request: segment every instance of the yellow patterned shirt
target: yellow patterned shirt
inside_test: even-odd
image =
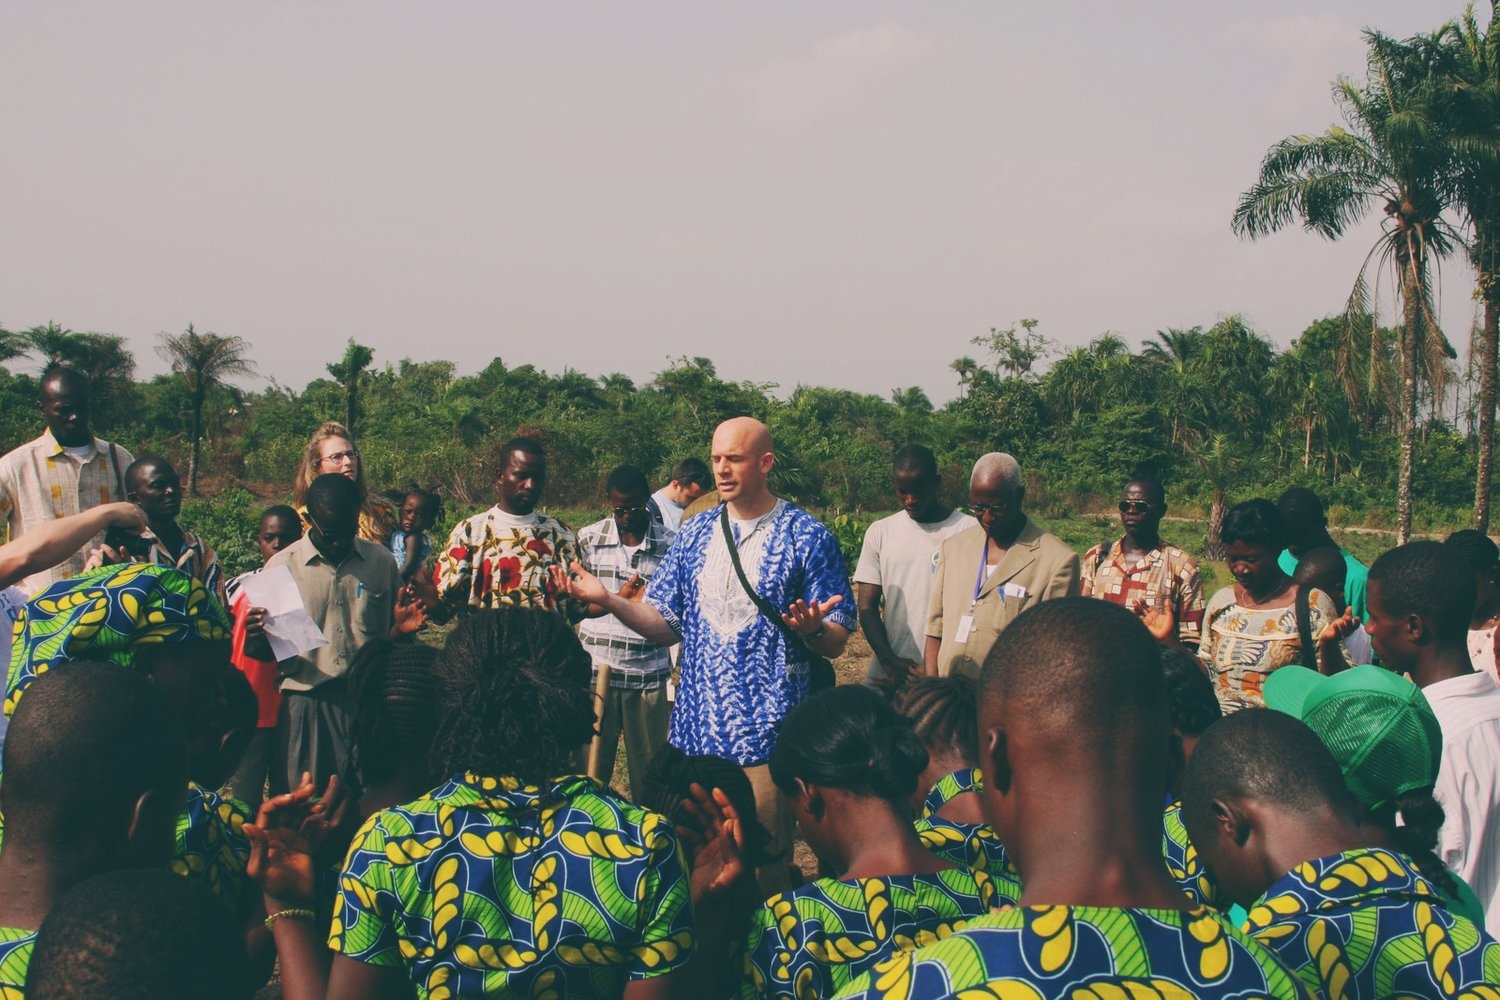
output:
[[[1271,951],[1232,928],[1219,914],[1205,908],[1174,910],[1054,906],[1008,908],[975,920],[943,941],[884,961],[836,996],[889,1000],[937,1000],[957,997],[1034,999],[1059,998],[1274,998],[1278,1000],[1310,1000],[1311,995]]]
[[[936,873],[841,880],[824,878],[770,898],[752,918],[745,953],[745,976],[741,999],[828,997],[882,960],[938,940],[963,927],[968,920],[988,913],[995,898],[994,884],[986,872],[950,868]]]

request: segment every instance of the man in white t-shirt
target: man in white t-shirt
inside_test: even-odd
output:
[[[1444,745],[1433,795],[1445,811],[1437,848],[1439,859],[1471,887],[1484,907],[1488,932],[1500,935],[1500,691],[1486,674],[1474,670],[1467,649],[1467,629],[1476,591],[1474,576],[1457,552],[1438,542],[1419,540],[1384,553],[1369,569],[1366,596],[1368,611],[1366,627],[1382,665],[1397,672],[1406,672],[1422,690],[1441,728]]]
[[[0,457],[0,517],[8,520],[11,540],[52,520],[77,514],[97,506],[126,500],[123,472],[135,460],[127,450],[93,436],[90,426],[89,389],[85,376],[69,368],[58,366],[48,369],[39,383],[38,407],[47,429],[37,438]],[[30,596],[58,581],[82,572],[88,544],[56,565],[36,572],[18,585]]]
[[[943,539],[976,523],[974,518],[945,505],[939,496],[940,479],[934,454],[924,446],[910,445],[897,452],[893,460],[893,485],[903,511],[874,522],[867,530],[854,576],[861,625],[873,652],[864,684],[889,692],[922,669],[930,583],[937,551]]]
[[[674,533],[679,529],[685,509],[711,488],[712,482],[707,465],[700,458],[688,457],[678,463],[668,484],[652,494],[647,504],[652,519],[663,526],[670,533]]]

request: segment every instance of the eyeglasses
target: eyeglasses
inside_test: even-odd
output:
[[[339,452],[319,458],[320,463],[329,463],[340,464],[346,460],[352,461],[357,460],[359,453],[356,449]]]
[[[650,509],[646,506],[634,506],[630,507],[614,507],[613,512],[616,517],[624,517],[647,512]]]
[[[1138,500],[1121,500],[1118,505],[1119,513],[1136,513],[1141,514],[1148,513],[1154,508],[1150,502]]]
[[[987,504],[971,503],[965,506],[964,510],[969,514],[977,519],[987,515],[998,516],[1014,508],[1016,502],[1013,498],[999,504]]]

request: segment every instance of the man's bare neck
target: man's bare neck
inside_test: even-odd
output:
[[[767,490],[753,497],[738,497],[728,502],[730,516],[738,520],[752,520],[763,516],[771,511],[777,503],[777,498]]]

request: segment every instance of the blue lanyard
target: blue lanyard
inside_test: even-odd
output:
[[[984,548],[978,568],[971,603],[971,608],[977,603],[982,586],[986,578],[986,570],[990,540],[987,534]]]

